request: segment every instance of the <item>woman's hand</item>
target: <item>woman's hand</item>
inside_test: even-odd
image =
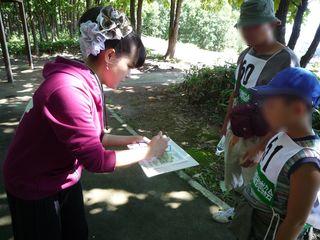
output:
[[[168,138],[164,135],[162,135],[162,132],[159,132],[159,134],[151,139],[151,140],[148,145],[149,149],[146,159],[150,160],[151,159],[155,157],[160,157],[164,154],[166,149],[167,149],[168,145],[169,138]]]
[[[155,157],[159,157],[163,155],[165,151],[168,146],[168,143],[169,139],[160,132],[157,136],[153,137],[151,141],[147,138],[143,138],[143,142],[144,141],[148,143],[147,147],[139,147],[132,149],[128,150],[116,151],[116,166],[119,167],[128,165],[144,160],[150,160],[154,158]]]

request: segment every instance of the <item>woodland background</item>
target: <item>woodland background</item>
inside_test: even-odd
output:
[[[127,13],[135,30],[139,34],[161,38],[168,40],[168,49],[164,57],[173,59],[177,41],[195,44],[201,48],[217,51],[233,48],[241,51],[244,47],[233,27],[238,17],[241,0],[135,0],[28,0],[24,0],[27,16],[27,20],[34,54],[38,55],[44,52],[53,52],[68,49],[77,49],[78,19],[85,10],[98,5],[111,5]],[[304,19],[311,11],[317,11],[313,9],[308,9],[308,3],[315,0],[275,0],[276,16],[282,21],[282,25],[277,29],[276,34],[279,41],[294,49],[299,40],[301,27]],[[22,38],[23,34],[16,4],[2,2],[1,7],[10,52],[16,54],[22,53],[24,50]],[[310,45],[305,47],[305,53],[301,59],[301,65],[306,66],[315,53],[320,41],[320,18],[318,28]],[[288,42],[285,42],[286,27],[287,23],[293,24],[293,30]]]

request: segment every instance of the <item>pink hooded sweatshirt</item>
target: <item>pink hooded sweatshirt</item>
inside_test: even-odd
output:
[[[33,95],[33,106],[30,111],[25,113],[18,127],[3,167],[5,188],[12,195],[25,200],[34,200],[41,199],[54,194],[75,184],[79,181],[83,167],[92,172],[114,172],[116,160],[115,152],[105,150],[101,142],[104,127],[103,104],[100,84],[88,67],[79,62],[59,57],[54,61],[46,64],[43,71],[44,81]]]

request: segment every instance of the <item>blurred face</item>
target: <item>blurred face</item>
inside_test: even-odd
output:
[[[276,131],[285,128],[294,127],[296,123],[308,116],[308,111],[307,107],[303,101],[296,100],[289,102],[283,97],[270,97],[263,101],[262,108],[263,114],[271,129]]]
[[[274,28],[273,24],[267,23],[268,24],[264,24],[246,27],[240,28],[240,31],[243,38],[249,46],[253,47],[254,46],[261,45],[267,42],[274,40]]]
[[[109,88],[116,89],[121,82],[122,81],[129,75],[130,71],[133,67],[132,66],[132,59],[128,56],[117,56],[114,49],[107,49],[99,60],[100,69],[99,74],[99,78],[103,84],[107,85]]]

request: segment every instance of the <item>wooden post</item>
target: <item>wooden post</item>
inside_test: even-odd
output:
[[[27,53],[27,57],[29,64],[30,68],[33,69],[33,63],[32,59],[31,48],[28,31],[26,19],[26,16],[23,1],[17,3],[19,4],[20,17],[22,21],[23,27],[24,37],[25,41],[25,45]]]
[[[1,11],[0,13],[0,41],[3,55],[3,59],[4,61],[7,74],[8,81],[9,83],[13,83],[13,76],[11,68],[11,66],[8,49],[6,41],[6,39],[3,22],[2,17]]]

